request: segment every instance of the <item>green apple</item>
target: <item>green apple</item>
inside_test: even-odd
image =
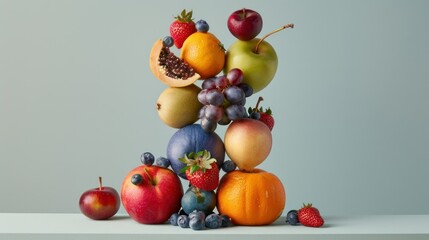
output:
[[[225,74],[234,68],[239,68],[243,73],[243,82],[249,84],[253,89],[253,93],[258,92],[267,86],[271,82],[275,75],[278,64],[278,58],[276,52],[272,46],[272,45],[265,41],[262,41],[259,45],[255,53],[255,49],[260,39],[254,37],[254,39],[247,41],[238,40],[229,47],[226,56],[226,62],[224,70]]]

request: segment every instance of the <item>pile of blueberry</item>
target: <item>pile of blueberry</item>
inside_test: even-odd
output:
[[[220,228],[227,227],[231,225],[231,220],[228,216],[221,214],[211,213],[207,215],[202,211],[195,210],[188,214],[181,212],[172,214],[169,220],[169,223],[174,226],[179,226],[183,228],[190,228],[194,230],[215,229]]]

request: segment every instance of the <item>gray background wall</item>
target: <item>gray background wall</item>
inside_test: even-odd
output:
[[[294,23],[296,28],[273,35],[267,40],[276,48],[279,59],[279,69],[273,82],[258,94],[265,98],[264,105],[273,108],[276,124],[273,134],[273,148],[269,158],[260,167],[279,176],[287,190],[287,210],[297,208],[304,202],[313,202],[325,214],[429,214],[428,198],[429,138],[429,71],[428,1],[398,1],[394,0],[362,1],[182,1],[100,1],[0,0],[0,212],[78,212],[78,198],[84,190],[97,186],[97,176],[103,176],[105,184],[119,189],[124,175],[138,164],[141,152],[150,151],[157,156],[165,155],[166,143],[176,130],[168,127],[159,120],[154,105],[158,95],[167,87],[152,76],[148,63],[150,49],[155,40],[168,34],[168,28],[173,16],[184,8],[193,9],[195,20],[204,19],[210,24],[211,30],[228,48],[235,40],[226,27],[226,18],[235,10],[245,7],[257,10],[264,17],[264,34],[286,23]],[[257,95],[248,100],[249,107],[256,103]],[[221,126],[217,132],[222,137],[225,129]]]

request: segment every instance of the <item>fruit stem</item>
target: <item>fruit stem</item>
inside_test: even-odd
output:
[[[255,47],[254,52],[254,53],[258,54],[258,50],[259,46],[265,39],[271,35],[287,28],[294,28],[294,24],[287,24],[285,25],[280,28],[273,31],[269,33],[259,40]]]
[[[149,180],[154,187],[156,185],[155,182],[149,173],[147,169],[148,168],[144,168],[144,171]]]
[[[258,100],[254,109],[254,111],[258,112],[260,102],[264,100],[262,96],[261,95],[258,99]]]
[[[99,189],[101,192],[102,188],[102,178],[103,177],[99,176]]]
[[[243,8],[242,10],[242,14],[240,15],[241,19],[244,19],[246,15],[246,8]]]

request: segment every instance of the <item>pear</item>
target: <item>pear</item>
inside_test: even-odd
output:
[[[173,128],[181,128],[194,123],[199,119],[198,115],[200,108],[201,110],[202,104],[198,100],[197,95],[202,89],[194,84],[192,84],[184,87],[169,87],[162,92],[159,97],[156,103],[156,108],[159,116],[162,121],[167,125]]]

